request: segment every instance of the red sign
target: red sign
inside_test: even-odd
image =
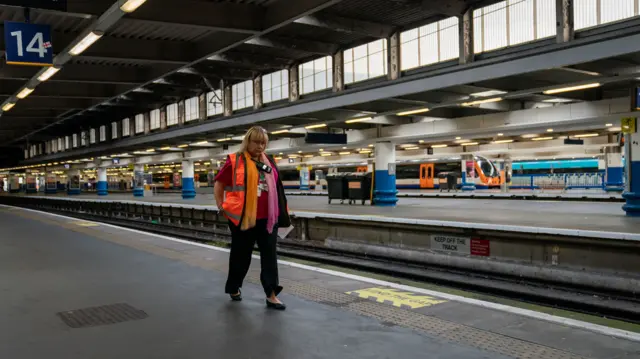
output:
[[[489,240],[479,239],[471,239],[471,255],[480,256],[490,256],[490,242]]]

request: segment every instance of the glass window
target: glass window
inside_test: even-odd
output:
[[[167,107],[167,126],[171,126],[179,124],[178,123],[178,105],[179,104],[176,103],[169,105]]]
[[[253,91],[253,80],[249,80],[244,82],[236,84],[232,86],[232,93],[233,105],[232,107],[233,111],[254,106]]]
[[[199,98],[196,96],[185,100],[185,120],[186,122],[199,119]]]
[[[96,143],[96,129],[92,128],[91,130],[90,128],[90,144],[92,144]]]
[[[452,17],[437,22],[403,32],[400,36],[401,48],[401,69],[406,70],[414,68],[444,61],[454,59],[459,57],[459,42],[458,17]]]
[[[71,148],[70,137],[71,136],[65,136],[64,139],[64,146],[65,150],[67,150]]]
[[[345,84],[348,84],[373,78],[383,76],[387,74],[387,43],[385,39],[381,39],[376,41],[366,44],[344,51],[344,68]]]
[[[80,143],[81,141],[81,146],[86,146],[87,142],[87,133],[86,131],[82,131],[81,134]]]
[[[475,53],[481,53],[537,40],[547,37],[555,36],[556,31],[555,16],[556,0],[508,0],[474,10],[474,47]]]
[[[117,139],[118,137],[118,122],[112,122],[111,126],[112,130],[112,139]]]
[[[130,130],[131,128],[130,123],[130,119],[128,118],[126,118],[122,120],[122,135],[123,137],[130,136]]]
[[[273,102],[284,99],[288,99],[289,95],[289,74],[288,70],[283,70],[265,75],[262,78],[262,82],[263,102],[266,103]]]
[[[207,117],[212,116],[219,115],[223,113],[223,98],[221,90],[217,90],[207,93]]]
[[[78,147],[78,134],[73,134],[72,137],[72,145],[74,148]]]
[[[139,114],[135,116],[135,132],[136,134],[143,133],[144,131],[144,114]]]
[[[574,24],[576,30],[592,27],[632,17],[638,15],[637,9],[640,2],[637,0],[574,0]]]
[[[299,78],[300,94],[306,94],[331,88],[333,83],[333,65],[331,56],[321,58],[299,65]]]
[[[160,127],[160,109],[155,109],[150,112],[150,129],[152,130],[159,129]]]
[[[100,137],[100,142],[102,142],[106,141],[106,127],[104,124],[102,127],[101,125],[99,129]]]

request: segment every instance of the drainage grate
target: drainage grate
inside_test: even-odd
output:
[[[148,317],[147,313],[124,303],[115,304],[81,309],[57,313],[64,323],[73,328],[82,328],[114,324],[124,322],[144,319]]]

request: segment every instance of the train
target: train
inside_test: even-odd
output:
[[[477,189],[484,189],[499,188],[504,182],[511,183],[512,177],[525,176],[536,176],[548,174],[563,174],[594,173],[603,172],[599,167],[598,159],[570,159],[531,161],[513,161],[512,166],[512,171],[506,172],[498,166],[496,162],[485,157],[476,155],[473,162],[473,181]],[[462,160],[458,157],[398,161],[396,165],[396,185],[398,189],[439,189],[439,180],[446,174],[452,174],[457,177],[458,186],[462,184],[461,173]],[[363,163],[346,163],[342,164],[327,164],[313,165],[310,174],[310,184],[316,184],[316,173],[320,171],[319,183],[326,189],[326,177],[329,173],[340,172],[344,173],[359,172],[368,172],[368,167]],[[299,189],[300,173],[296,164],[285,164],[280,164],[280,175],[286,189]],[[175,188],[173,174],[159,173],[153,175],[153,184]],[[196,171],[195,175],[201,187],[212,185],[213,176],[210,172],[202,171]],[[466,173],[471,173],[468,168]],[[467,183],[471,179],[467,178]]]

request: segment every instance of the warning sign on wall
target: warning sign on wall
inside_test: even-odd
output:
[[[465,237],[442,235],[431,235],[431,249],[434,250],[466,255],[483,256],[490,256],[490,241],[485,239],[481,239]]]

